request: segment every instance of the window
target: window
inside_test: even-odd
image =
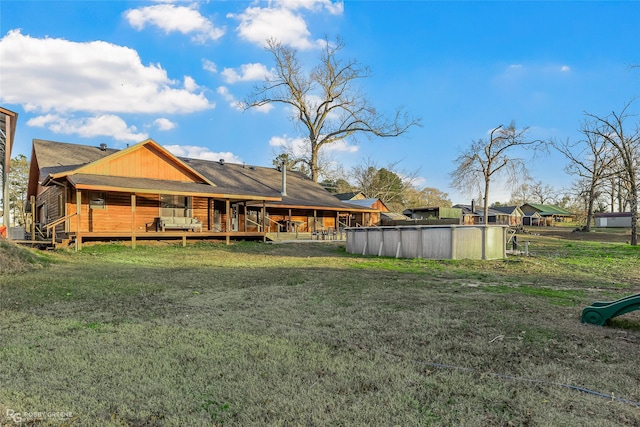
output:
[[[89,194],[89,207],[92,209],[106,209],[106,192],[90,191]]]
[[[184,217],[191,217],[191,197],[185,196],[175,195],[171,195],[161,194],[161,216]]]

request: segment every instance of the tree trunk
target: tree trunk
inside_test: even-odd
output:
[[[594,195],[595,193],[593,186],[591,187],[588,198],[587,210],[586,223],[584,229],[584,231],[589,232],[591,231],[591,223],[593,216]]]
[[[484,224],[487,225],[488,223],[489,198],[487,197],[489,196],[490,180],[488,177],[485,181],[484,200],[483,214],[484,216],[483,221],[484,219]]]
[[[631,196],[630,200],[631,216],[631,245],[635,247],[638,243],[637,238],[638,206],[638,189],[636,184],[635,186],[635,176],[633,183],[631,186]]]
[[[311,179],[315,182],[317,183],[319,178],[318,156],[318,151],[319,151],[317,146],[314,146],[311,151],[310,165],[311,171]]]

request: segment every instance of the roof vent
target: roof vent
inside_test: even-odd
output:
[[[105,143],[101,143],[99,147],[101,151],[106,151],[107,148],[107,144]]]
[[[219,162],[220,165],[224,165],[225,161],[224,159],[220,159]]]

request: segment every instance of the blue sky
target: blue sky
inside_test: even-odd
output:
[[[285,108],[241,111],[236,106],[273,67],[272,57],[263,49],[266,38],[273,37],[298,49],[305,64],[314,65],[320,38],[340,36],[346,43],[344,58],[354,58],[371,67],[372,77],[363,82],[363,89],[379,111],[391,113],[401,105],[424,122],[400,138],[345,141],[331,148],[329,156],[347,169],[367,159],[381,167],[397,162],[397,169],[418,174],[416,185],[434,187],[449,193],[454,203],[468,202],[469,197],[450,188],[450,176],[457,154],[475,139],[486,138],[492,128],[515,120],[518,127],[528,127],[531,139],[580,140],[579,128],[585,112],[603,115],[619,110],[640,93],[640,51],[640,1],[529,2],[522,1],[373,1],[289,0],[266,2],[222,1],[1,1],[0,6],[0,101],[3,106],[20,114],[13,155],[30,153],[32,138],[92,145],[104,142],[119,149],[150,137],[180,155],[268,166],[284,144],[298,144],[301,137]],[[529,162],[531,177],[558,188],[570,186],[572,179],[562,171],[566,160],[553,153]],[[509,191],[497,181],[489,201],[508,201]]]

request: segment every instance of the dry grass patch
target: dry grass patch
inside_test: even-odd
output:
[[[640,380],[635,368],[640,340],[640,319],[632,313],[604,328],[580,324],[580,312],[587,303],[640,289],[637,270],[630,259],[638,254],[624,245],[600,247],[540,236],[532,246],[538,256],[486,262],[409,260],[354,257],[335,245],[200,244],[186,248],[174,246],[128,248],[112,245],[90,247],[80,253],[55,253],[56,262],[45,269],[0,279],[0,385],[0,415],[8,409],[19,411],[64,411],[74,413],[69,425],[468,425],[638,425],[638,409],[630,404],[568,389],[559,384],[573,385],[640,402]],[[615,259],[616,278],[608,270],[609,261],[599,262],[586,274],[576,274],[597,252]],[[44,424],[59,425],[55,420],[42,420]]]
[[[40,268],[48,262],[48,258],[40,252],[33,250],[20,247],[7,240],[0,238],[0,275],[12,274],[24,272],[31,270]]]

